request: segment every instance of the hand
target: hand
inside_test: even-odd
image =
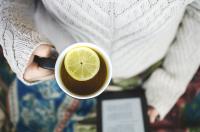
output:
[[[24,79],[29,82],[32,82],[42,80],[46,80],[54,78],[54,71],[45,69],[41,67],[39,67],[37,63],[33,62],[34,56],[36,56],[36,55],[40,57],[47,57],[51,56],[51,51],[53,47],[51,45],[45,44],[41,44],[43,45],[38,46],[34,52],[33,53],[29,62],[28,66],[25,71],[24,75]]]
[[[159,115],[158,111],[154,108],[153,107],[149,107],[148,111],[148,115],[150,120],[150,123],[155,123],[156,120],[157,122]]]

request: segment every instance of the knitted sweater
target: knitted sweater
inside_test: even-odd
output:
[[[3,48],[4,54],[13,70],[22,81],[23,79],[23,73],[28,64],[28,61],[34,49],[39,45],[43,43],[51,43],[55,45],[59,51],[74,42],[91,42],[103,48],[109,55],[111,59],[113,67],[113,78],[120,79],[125,79],[138,74],[145,70],[160,59],[164,58],[164,63],[162,68],[157,69],[143,85],[146,91],[146,95],[148,104],[156,108],[162,120],[173,106],[177,100],[185,91],[187,85],[200,65],[200,1],[184,0],[113,0],[53,0],[42,0],[43,5],[39,4],[36,9],[33,0],[0,0],[0,43]]]

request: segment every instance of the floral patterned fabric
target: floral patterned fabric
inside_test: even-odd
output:
[[[16,87],[14,87],[10,93],[10,105],[9,105],[14,116],[11,118],[16,125],[17,131],[38,132],[54,132],[52,131],[61,132],[73,132],[73,126],[76,120],[76,118],[80,119],[87,115],[92,109],[95,104],[95,99],[82,100],[78,100],[71,97],[67,95],[60,89],[55,80],[50,80],[40,84],[28,87],[18,80],[17,79]]]

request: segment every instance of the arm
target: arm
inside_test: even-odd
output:
[[[43,37],[36,31],[33,20],[34,10],[34,0],[0,0],[0,43],[3,49],[4,55],[8,62],[11,67],[12,70],[16,73],[20,80],[24,81],[24,79],[23,75],[26,69],[30,62],[33,51],[42,43],[46,43],[46,39]]]
[[[163,68],[157,69],[145,83],[144,87],[146,90],[146,94],[147,100],[149,105],[154,107],[160,115],[160,117],[162,120],[174,105],[179,98],[185,91],[188,84],[194,75],[200,65],[200,1],[196,0],[196,1],[187,7],[186,11],[181,24],[177,33],[176,39],[175,39],[168,52],[164,61]]]

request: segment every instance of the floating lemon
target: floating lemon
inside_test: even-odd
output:
[[[100,66],[100,60],[96,52],[91,49],[87,47],[77,47],[72,49],[65,55],[64,62],[65,68],[69,75],[74,79],[78,81],[86,81],[91,79],[98,73]]]

